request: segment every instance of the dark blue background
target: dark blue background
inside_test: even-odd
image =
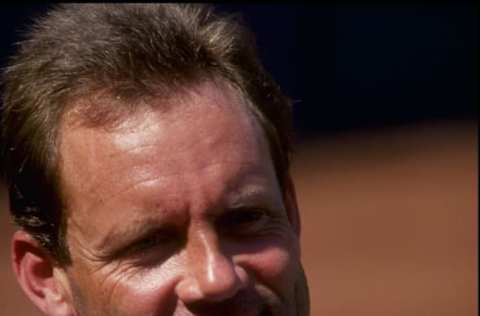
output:
[[[256,35],[258,48],[264,64],[288,95],[296,101],[294,110],[296,128],[301,138],[347,130],[410,123],[423,120],[476,118],[477,55],[477,8],[472,4],[402,5],[398,4],[372,5],[243,5],[220,4],[218,10],[241,14]],[[16,5],[3,6],[0,12],[1,25],[0,62],[3,67],[23,24],[30,22],[30,17],[46,12],[47,5]]]

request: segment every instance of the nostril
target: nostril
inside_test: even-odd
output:
[[[186,305],[188,305],[198,301],[202,301],[203,295],[199,288],[198,283],[195,277],[191,276],[184,276],[180,282],[177,285],[175,290],[178,298]]]

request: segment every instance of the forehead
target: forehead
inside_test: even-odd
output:
[[[248,113],[246,104],[236,91],[228,86],[219,83],[207,82],[179,95],[173,96],[168,99],[149,100],[151,103],[128,116],[112,129],[92,128],[79,125],[69,124],[68,115],[61,130],[60,146],[62,184],[69,204],[80,204],[79,199],[100,201],[139,183],[172,175],[183,175],[224,163],[229,163],[231,175],[245,173],[248,168],[250,172],[260,171],[272,173],[271,161],[267,143],[261,128],[255,119]]]

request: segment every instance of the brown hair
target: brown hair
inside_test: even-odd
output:
[[[216,14],[211,7],[203,4],[69,4],[55,6],[44,16],[38,19],[20,43],[16,55],[12,57],[3,74],[3,99],[1,128],[3,171],[9,190],[11,211],[16,223],[31,234],[61,263],[68,263],[69,255],[65,243],[64,204],[59,183],[57,136],[62,116],[75,99],[105,91],[114,96],[134,99],[159,90],[166,93],[207,78],[221,78],[236,87],[248,101],[252,113],[260,122],[268,138],[278,178],[282,187],[288,173],[291,144],[291,114],[290,103],[261,65],[257,57],[253,37],[234,17]]]

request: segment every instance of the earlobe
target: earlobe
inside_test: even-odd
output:
[[[59,275],[58,268],[55,267],[55,263],[49,255],[40,247],[35,239],[25,231],[19,230],[13,234],[11,250],[12,252],[12,264],[17,280],[29,299],[46,315],[53,316],[71,316],[75,315],[71,302],[65,282],[61,282]]]
[[[297,201],[295,187],[292,179],[290,173],[286,177],[285,186],[283,196],[284,194],[284,202],[287,210],[287,214],[290,222],[295,232],[298,237],[300,236],[301,226],[299,211]]]

